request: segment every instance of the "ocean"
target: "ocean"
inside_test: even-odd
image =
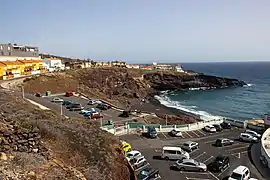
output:
[[[265,113],[268,113],[270,109],[270,62],[229,62],[227,63],[181,63],[186,70],[191,70],[211,75],[235,78],[245,81],[248,85],[244,87],[209,90],[204,91],[202,90],[195,90],[184,92],[165,92],[161,95],[155,98],[160,101],[160,103],[168,107],[175,108],[202,116],[201,119],[206,120],[216,119],[222,117],[239,120],[261,119]]]

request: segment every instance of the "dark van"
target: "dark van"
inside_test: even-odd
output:
[[[157,132],[155,128],[156,127],[150,126],[148,126],[147,130],[147,134],[149,138],[156,138],[157,136]]]

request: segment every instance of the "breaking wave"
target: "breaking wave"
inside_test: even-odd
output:
[[[180,104],[180,102],[172,100],[167,96],[166,97],[166,92],[165,94],[157,95],[155,97],[161,104],[167,107],[178,109],[183,111],[197,115],[199,115],[202,120],[211,120],[223,118],[224,117],[219,116],[215,116],[207,112],[198,110],[197,108],[199,107],[195,106],[185,106]]]

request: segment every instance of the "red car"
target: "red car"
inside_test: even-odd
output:
[[[96,119],[103,118],[103,115],[100,113],[92,113],[91,115],[91,119]]]
[[[74,92],[66,92],[66,97],[69,97],[74,95]]]

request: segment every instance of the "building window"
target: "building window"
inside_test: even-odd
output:
[[[10,46],[8,46],[8,50],[10,51]]]
[[[9,52],[9,56],[11,56],[11,52]]]
[[[4,52],[1,52],[1,55],[4,56]]]
[[[1,50],[3,50],[3,46],[1,44],[0,49]]]

